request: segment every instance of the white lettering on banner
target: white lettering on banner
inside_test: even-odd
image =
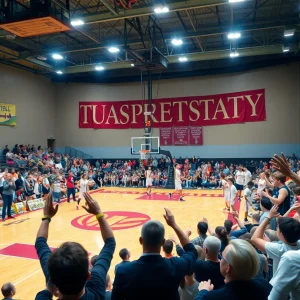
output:
[[[88,124],[87,114],[87,110],[88,108],[92,108],[92,105],[80,105],[80,108],[83,108],[84,118],[83,124]]]
[[[129,121],[129,114],[125,112],[124,113],[123,107],[126,107],[128,111],[128,105],[122,105],[120,108],[120,114],[126,118],[126,122],[122,122],[124,121],[120,120],[121,125],[122,124],[127,124]]]
[[[254,104],[254,102],[251,98],[251,95],[245,95],[246,98],[249,102],[252,108],[252,112],[251,116],[257,116],[256,107],[257,104],[260,98],[263,94],[258,94],[257,96],[257,100],[256,100]]]
[[[219,112],[223,113],[223,119],[229,119],[229,117],[227,113],[223,102],[221,98],[220,98],[217,105],[214,116],[212,119],[213,120],[217,119],[216,117],[217,113],[221,113]],[[220,110],[219,108],[220,106]]]
[[[136,116],[140,115],[142,112],[142,105],[138,104],[133,104],[131,105],[132,109],[132,124],[136,124],[137,123],[136,120]],[[139,109],[138,114],[136,111],[136,107],[140,108]]]
[[[96,124],[102,124],[104,121],[105,115],[105,111],[106,105],[102,105],[103,109],[102,110],[102,119],[99,123],[96,118],[97,106],[99,105],[94,105],[92,106],[93,112],[93,122]]]
[[[183,122],[182,113],[182,106],[183,104],[188,105],[187,101],[174,101],[173,104],[174,107],[176,103],[177,105],[178,103],[179,108],[178,111],[179,112],[178,115],[178,122]]]
[[[199,107],[199,101],[195,100],[192,100],[190,103],[189,107],[191,112],[194,112],[192,113],[196,114],[197,118],[196,119],[192,119],[190,115],[189,118],[189,120],[192,121],[196,122],[194,121],[196,121],[200,118],[200,114],[199,110],[194,107],[193,108],[193,103],[196,103]]]
[[[234,106],[234,116],[231,118],[239,118],[238,111],[238,101],[239,99],[244,100],[243,96],[237,96],[235,97],[228,97],[228,103],[229,101],[229,100],[233,100]]]
[[[210,102],[214,103],[214,99],[210,99],[206,100],[200,100],[199,103],[200,105],[203,101],[205,105],[205,116],[204,120],[210,120],[209,115],[209,102]]]
[[[107,119],[106,123],[104,124],[108,124],[110,123],[109,120],[110,118],[114,118],[114,124],[120,124],[117,117],[115,110],[113,105],[112,105],[108,116]],[[112,116],[111,114],[112,112]]]

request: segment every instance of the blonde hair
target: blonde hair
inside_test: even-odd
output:
[[[256,251],[252,245],[248,242],[243,240],[235,239],[229,242],[229,246],[227,246],[226,256],[224,258],[232,268],[232,273],[237,280],[249,280],[255,277],[259,270],[260,266],[260,262]]]

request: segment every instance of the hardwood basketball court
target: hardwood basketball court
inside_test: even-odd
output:
[[[204,217],[208,217],[209,225],[214,228],[218,225],[222,225],[223,221],[227,218],[227,214],[222,212],[224,203],[221,190],[184,190],[186,202],[181,202],[176,199],[168,200],[168,189],[154,189],[150,198],[145,193],[145,189],[137,188],[104,188],[92,192],[92,196],[97,199],[108,220],[114,231],[117,244],[115,253],[109,273],[114,279],[114,266],[121,261],[118,255],[119,250],[125,247],[129,249],[132,260],[138,259],[141,253],[141,247],[138,241],[142,224],[151,219],[160,220],[166,227],[166,239],[174,232],[167,226],[163,217],[164,207],[171,209],[179,226],[184,229],[188,227],[192,229],[192,238],[197,236],[196,228],[198,221]],[[15,220],[8,220],[0,225],[0,262],[1,266],[0,279],[1,284],[10,281],[16,285],[17,290],[16,299],[34,299],[37,292],[45,287],[45,280],[35,253],[34,245],[37,231],[41,223],[42,209],[18,216]],[[60,206],[57,214],[51,221],[48,243],[50,247],[54,248],[66,241],[75,241],[83,244],[86,249],[93,255],[99,253],[103,243],[95,218],[87,214],[83,208],[76,209],[76,202],[63,202]]]

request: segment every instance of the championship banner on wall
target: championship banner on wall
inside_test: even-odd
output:
[[[156,99],[152,101],[152,107],[148,107],[147,102],[142,100],[136,101],[90,102],[79,102],[79,128],[112,129],[144,128],[145,122],[149,120],[153,128],[187,127],[189,126],[193,127],[230,124],[264,121],[266,120],[265,99],[265,89],[256,90],[205,96],[199,96],[172,98]],[[144,115],[144,112],[152,111],[152,115]]]
[[[173,128],[173,136],[174,145],[179,146],[185,146],[189,145],[189,128],[187,127],[175,127],[177,128]]]
[[[16,106],[12,104],[0,103],[0,125],[16,126]]]
[[[203,134],[202,127],[190,127],[189,129],[190,145],[203,145]]]
[[[173,145],[173,128],[161,128],[160,131],[160,145],[166,146],[171,145]]]

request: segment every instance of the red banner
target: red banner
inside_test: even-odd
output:
[[[160,145],[164,146],[173,145],[173,128],[161,128],[160,131]]]
[[[203,145],[203,140],[202,127],[190,127],[189,130],[190,130],[189,134],[190,140],[190,145]]]
[[[189,145],[189,128],[187,127],[177,127],[173,129],[174,136],[173,141],[174,141],[174,145],[181,146],[185,146]]]
[[[265,89],[259,90],[255,90],[215,95],[172,98],[157,99],[152,101],[152,108],[149,109],[146,101],[129,101],[107,102],[79,102],[79,128],[123,129],[134,128],[143,128],[145,121],[150,120],[153,128],[192,126],[204,126],[266,121],[265,100]],[[144,115],[144,111],[152,111],[152,116]]]

